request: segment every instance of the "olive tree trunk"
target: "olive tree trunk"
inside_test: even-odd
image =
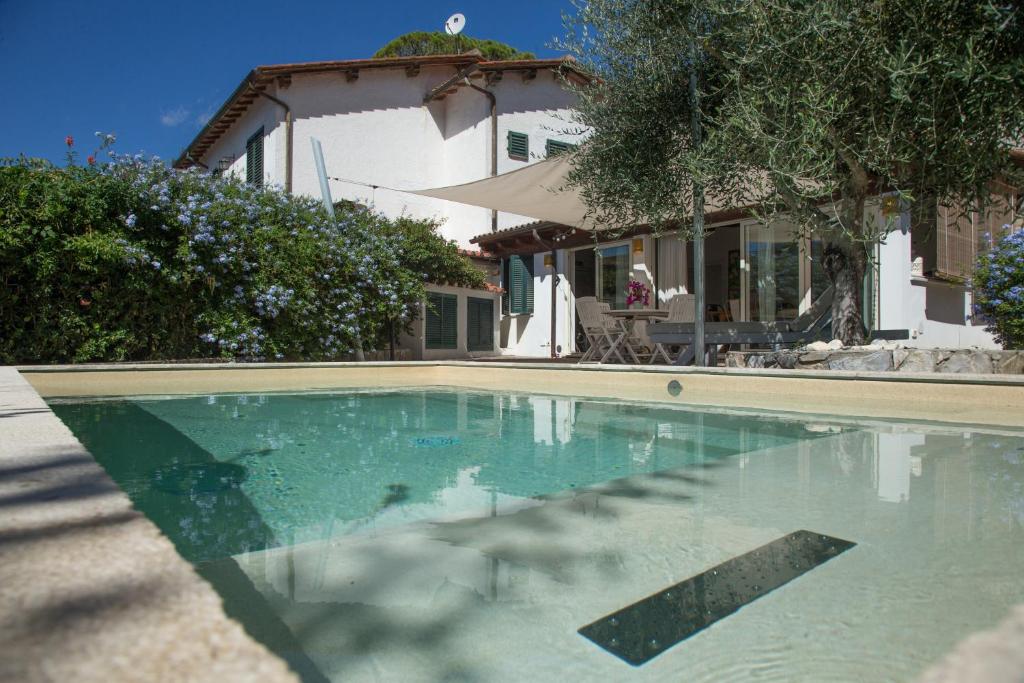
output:
[[[865,335],[863,308],[863,284],[868,262],[865,243],[854,238],[863,232],[864,226],[866,193],[859,187],[852,197],[843,198],[840,219],[844,229],[826,244],[823,251],[823,264],[826,274],[834,288],[832,307],[832,336],[848,346],[864,344]]]

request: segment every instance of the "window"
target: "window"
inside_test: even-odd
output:
[[[458,304],[456,295],[431,292],[427,296],[425,324],[426,349],[457,349],[457,318]]]
[[[550,158],[566,152],[575,149],[576,145],[563,141],[548,139],[546,142],[546,156]]]
[[[246,179],[247,183],[256,187],[262,187],[264,178],[263,150],[264,142],[264,130],[262,127],[248,139],[246,143]]]
[[[507,145],[509,158],[525,161],[529,159],[529,139],[528,134],[509,131]]]
[[[632,267],[630,249],[628,244],[597,249],[597,289],[599,301],[607,303],[614,309],[626,308],[626,286],[630,278]]]
[[[503,307],[506,313],[517,314],[528,314],[533,312],[533,279],[534,275],[533,256],[522,256],[514,255],[505,260],[503,270],[503,285],[506,290],[503,300]]]
[[[491,351],[494,347],[493,326],[494,322],[493,313],[493,300],[485,298],[467,297],[467,350],[472,351]]]

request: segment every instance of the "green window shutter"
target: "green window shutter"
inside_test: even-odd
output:
[[[426,349],[457,349],[457,321],[458,301],[455,295],[432,292],[427,296],[425,323],[425,333]]]
[[[501,285],[505,291],[501,297],[501,309],[503,315],[507,315],[511,312],[510,307],[511,292],[510,285],[510,259],[502,259]]]
[[[575,149],[576,145],[567,142],[550,139],[546,140],[546,156],[550,158],[571,150]]]
[[[527,314],[533,312],[533,278],[534,272],[532,255],[528,256],[521,256],[515,255],[509,257],[507,266],[508,276],[505,283],[506,295],[508,302],[507,312],[515,314]]]
[[[529,139],[528,134],[510,131],[509,130],[507,140],[508,157],[514,159],[527,161],[529,157]]]
[[[493,333],[493,300],[484,298],[467,297],[467,350],[472,351],[492,351],[494,346]]]
[[[264,144],[264,130],[262,127],[246,141],[246,179],[247,183],[256,187],[262,187],[264,176],[263,150]]]

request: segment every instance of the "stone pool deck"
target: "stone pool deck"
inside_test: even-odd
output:
[[[878,373],[657,368],[451,363],[306,364],[85,366],[0,369],[0,680],[34,681],[209,680],[297,681],[288,667],[224,614],[219,595],[179,556],[171,544],[130,502],[39,396],[98,396],[342,388],[363,386],[453,386],[752,408],[774,407],[805,413],[835,412],[862,417],[925,419],[1016,428],[1024,427],[1024,379],[988,376],[915,376]],[[1024,610],[1021,606],[997,629],[970,637],[924,675],[924,681],[1024,681]]]
[[[172,544],[142,515],[15,369],[0,367],[0,680],[7,681],[251,681],[293,683],[298,680],[282,661],[251,639],[239,625],[224,614],[219,597],[176,552]]]

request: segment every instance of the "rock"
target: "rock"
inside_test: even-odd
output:
[[[937,355],[934,351],[926,349],[905,349],[893,351],[894,363],[900,372],[935,372],[937,361]],[[901,359],[897,364],[897,358]]]
[[[876,339],[871,341],[871,346],[892,351],[898,349],[903,348],[903,343],[897,340],[887,341],[889,340]]]
[[[828,361],[828,368],[832,370],[865,371],[891,371],[893,367],[893,358],[891,352],[883,350],[868,352],[842,352],[832,354]]]
[[[800,357],[798,353],[791,351],[782,351],[777,354],[777,364],[779,368],[790,370],[795,369]]]
[[[814,352],[820,352],[830,350],[829,343],[822,341],[815,341],[806,345],[805,348],[807,351]]]
[[[830,356],[827,352],[827,346],[822,341],[821,343],[826,346],[826,348],[802,353],[799,357],[799,362],[801,365],[805,365],[813,363],[819,363],[824,361]]]
[[[984,351],[970,350],[957,350],[946,361],[940,364],[937,371],[941,373],[950,373],[991,374],[993,370],[992,359]]]
[[[727,353],[726,360],[726,367],[742,368],[747,367],[746,362],[746,354],[742,352],[733,352],[731,351]]]
[[[1024,374],[1024,351],[1002,351],[997,353],[998,357],[994,359],[994,363],[993,372],[1000,374]]]
[[[843,347],[843,342],[838,339],[834,339],[826,344],[827,349],[832,350],[841,350]]]
[[[751,368],[765,368],[765,361],[763,356],[755,354],[747,357],[746,362],[746,367]]]

